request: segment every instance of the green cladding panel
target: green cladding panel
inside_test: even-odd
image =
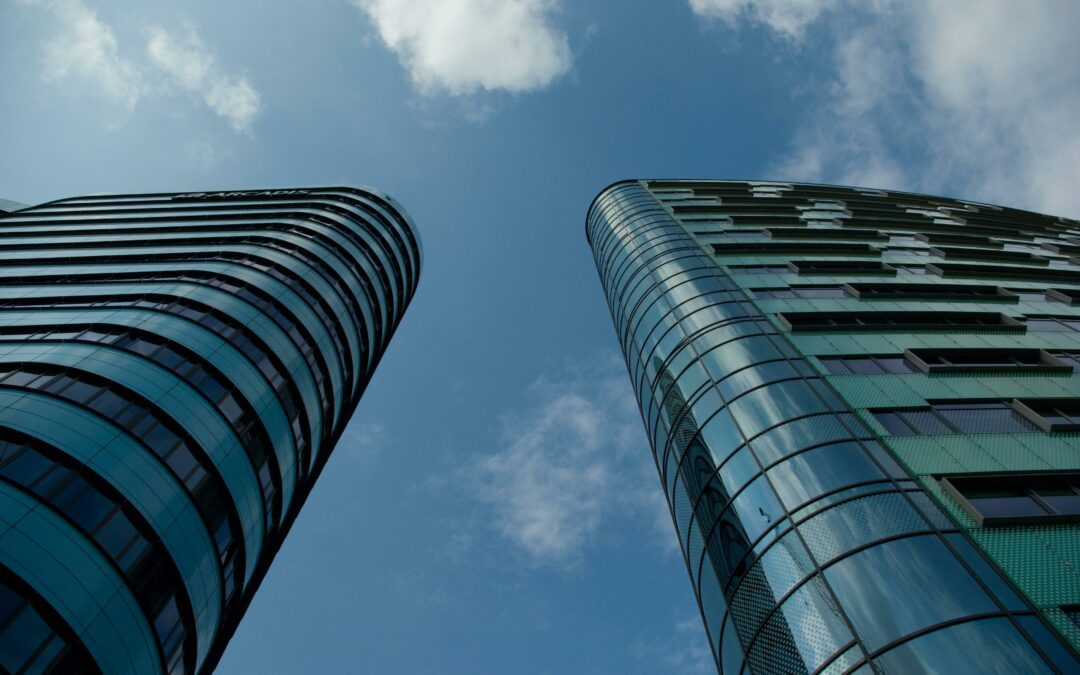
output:
[[[0,672],[206,673],[212,670],[333,449],[416,289],[422,256],[417,233],[399,204],[371,188],[331,187],[233,192],[96,196],[56,201],[0,215],[0,596]]]
[[[723,673],[1079,672],[1080,637],[1080,308],[1080,222],[984,204],[871,189],[769,182],[656,180],[619,182],[601,193],[590,208],[586,228],[717,665]]]

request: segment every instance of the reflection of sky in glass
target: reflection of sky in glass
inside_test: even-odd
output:
[[[811,670],[817,667],[828,657],[832,655],[842,646],[850,641],[852,637],[837,607],[829,598],[820,577],[815,577],[808,582],[786,601],[782,610],[795,642],[806,665]]]
[[[898,638],[930,625],[965,615],[996,611],[995,605],[937,539],[929,536],[918,536],[881,544],[844,559],[827,569],[825,574],[856,628],[870,649],[876,649]]]
[[[894,648],[877,659],[877,663],[887,675],[906,675],[912,673],[925,673],[929,675],[957,675],[965,673],[984,675],[1032,675],[1052,672],[1039,658],[1005,618],[994,618],[951,626],[922,636]]]

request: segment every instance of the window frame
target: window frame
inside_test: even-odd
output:
[[[980,527],[992,527],[1016,525],[1044,525],[1080,522],[1080,514],[1063,514],[1056,511],[1052,505],[1044,500],[1038,493],[1039,488],[1058,487],[1068,481],[1068,487],[1080,497],[1080,472],[1046,472],[1042,473],[970,473],[934,475],[941,486]],[[969,491],[988,488],[1019,489],[1048,513],[1041,515],[987,516],[980,512],[964,493],[965,488]]]
[[[905,360],[927,375],[947,373],[980,372],[1002,372],[1006,373],[1025,372],[1037,372],[1047,374],[1072,374],[1075,368],[1043,349],[982,348],[915,348],[905,350],[903,354]],[[988,361],[984,363],[971,362],[967,363],[950,363],[948,357],[975,354],[980,354],[1004,356],[1008,353],[1020,354],[1032,360],[1027,363],[1011,363]],[[931,357],[945,358],[946,363],[941,363]],[[1023,357],[1017,356],[1018,361]]]

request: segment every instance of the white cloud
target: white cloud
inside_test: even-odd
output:
[[[227,120],[234,129],[241,132],[250,132],[254,120],[261,108],[260,96],[246,78],[227,75],[221,72],[214,57],[194,31],[189,30],[184,38],[178,38],[162,28],[156,27],[150,30],[147,51],[151,63],[169,76],[181,87],[200,96],[213,111]]]
[[[532,388],[541,400],[531,411],[506,415],[502,449],[478,458],[468,471],[478,498],[490,508],[490,515],[499,533],[537,563],[558,566],[575,566],[616,512],[631,513],[636,522],[648,523],[662,498],[636,406],[621,362],[611,358],[602,365],[555,380],[540,380]],[[671,537],[670,520],[665,535]]]
[[[112,28],[100,20],[95,13],[77,0],[24,0],[24,4],[41,7],[54,15],[59,25],[59,32],[45,43],[44,76],[47,80],[58,80],[68,77],[89,82],[104,95],[131,110],[146,92],[146,86],[141,73],[134,63],[119,56],[118,43]]]
[[[690,7],[697,15],[721,20],[733,27],[744,17],[754,22],[766,24],[773,30],[790,38],[800,38],[807,26],[816,20],[820,14],[837,4],[837,0],[689,0]]]
[[[974,0],[856,3],[848,1],[829,21],[795,23],[764,19],[772,2],[717,2],[690,0],[693,8],[714,5],[722,10],[719,17],[732,22],[745,12],[766,23],[779,34],[789,36],[805,28],[832,45],[834,72],[811,106],[789,156],[776,164],[773,177],[831,182],[947,194],[1074,217],[1080,214],[1080,191],[1075,188],[1075,176],[1080,174],[1080,128],[1075,111],[1080,109],[1080,47],[1073,36],[1080,21],[1080,4],[1058,0],[1031,0],[1022,4],[1003,0]],[[816,4],[820,12],[841,5],[840,1]]]
[[[151,84],[162,72],[184,91],[198,95],[209,108],[222,117],[237,131],[248,132],[261,109],[260,96],[248,79],[223,72],[210,51],[192,29],[181,39],[160,28],[149,29],[145,55],[124,56],[115,31],[81,0],[21,0],[25,5],[46,10],[57,20],[57,33],[44,44],[44,78],[51,81],[65,79],[86,82],[96,91],[130,111],[146,97],[167,94],[166,88]]]
[[[545,87],[571,68],[572,59],[566,34],[553,26],[551,20],[556,8],[556,0],[352,0],[370,18],[384,43],[396,54],[422,93],[444,91],[454,95],[470,94],[479,90],[525,92]]]

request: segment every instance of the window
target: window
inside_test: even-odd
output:
[[[841,274],[872,275],[896,275],[896,267],[878,261],[841,260],[802,260],[788,262],[789,270],[801,275],[808,274],[826,274],[830,275]]]
[[[928,273],[925,265],[918,265],[899,263],[890,263],[890,266],[897,270],[899,272],[910,274],[924,275]]]
[[[1010,289],[1004,289],[1017,297],[1019,301],[1027,302],[1038,301],[1043,301],[1047,299],[1045,292],[1041,290],[1029,289],[1019,289],[1014,288]]]
[[[852,283],[847,286],[851,295],[863,300],[883,299],[887,300],[904,299],[991,301],[1016,303],[1018,300],[1015,294],[996,286],[983,284],[911,283]]]
[[[868,244],[862,243],[827,242],[783,242],[764,241],[760,242],[745,242],[715,243],[711,244],[714,254],[719,255],[751,254],[766,255],[797,254],[852,254],[879,255],[879,252]]]
[[[147,523],[110,488],[102,488],[96,480],[92,482],[79,473],[86,473],[85,467],[72,464],[66,454],[51,446],[8,429],[0,429],[9,449],[0,465],[0,480],[12,483],[42,499],[100,545],[121,570],[147,614],[161,622],[161,608],[170,603],[175,610],[178,594],[186,599],[179,571],[171,563],[159,545],[143,534],[152,531]],[[168,616],[170,628],[177,638],[171,642],[161,641],[167,661],[179,663],[184,657],[183,640],[189,634],[193,619],[188,612],[182,618],[177,609],[174,616]],[[157,559],[148,564],[142,553],[151,551]]]
[[[1080,317],[1072,316],[1028,315],[1023,318],[1029,332],[1073,332],[1080,331]]]
[[[841,375],[854,374],[862,375],[891,373],[898,374],[906,374],[920,372],[915,367],[906,361],[902,355],[857,355],[823,356],[817,358],[829,373]]]
[[[1063,432],[1080,431],[1080,399],[1017,399],[1012,402],[1013,408],[1046,432]]]
[[[798,227],[794,228],[770,227],[763,231],[772,239],[835,239],[858,240],[884,240],[889,236],[877,230],[849,228],[839,229]]]
[[[792,272],[787,265],[732,265],[727,267],[732,274],[783,274]]]
[[[756,298],[763,299],[784,299],[807,298],[841,298],[847,296],[842,286],[798,286],[789,288],[757,289],[753,291]]]
[[[941,484],[981,526],[1020,524],[1035,524],[1080,521],[1080,473],[1046,473],[1042,474],[996,474],[948,476],[941,478]]]
[[[951,434],[960,433],[1028,433],[1040,431],[1040,427],[1012,407],[1009,403],[1002,401],[981,402],[948,402],[932,403],[928,407],[869,411],[890,435],[899,436]]]
[[[1048,264],[1047,259],[1027,252],[1003,250],[992,250],[976,248],[971,248],[936,246],[929,249],[933,254],[949,260],[986,260],[1013,263],[1023,263],[1040,265],[1044,266]]]
[[[1048,374],[1067,374],[1073,372],[1073,364],[1065,362],[1040,349],[980,349],[950,348],[939,349],[922,348],[905,351],[905,357],[921,371],[927,373],[997,371],[1016,372],[1040,372]]]
[[[1012,279],[1036,281],[1045,280],[1051,283],[1072,282],[1080,281],[1080,271],[1071,271],[1046,267],[1016,266],[985,264],[943,263],[927,264],[928,271],[932,274],[948,278],[961,277],[974,277],[996,279]]]
[[[952,331],[975,330],[1005,330],[1022,332],[1024,324],[1001,313],[977,312],[960,313],[954,312],[909,312],[784,312],[777,315],[786,329],[795,332],[820,331],[872,331],[898,329],[909,331],[916,330],[935,330]]]

